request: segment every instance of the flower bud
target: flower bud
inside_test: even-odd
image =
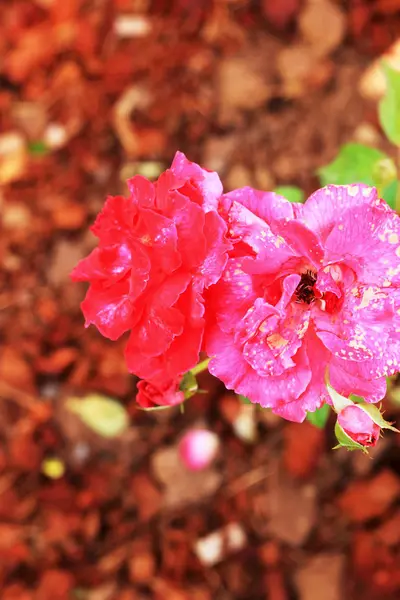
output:
[[[138,392],[136,400],[140,407],[146,410],[156,409],[162,407],[169,407],[174,406],[183,402],[185,398],[184,393],[178,388],[179,382],[178,380],[167,379],[164,381],[151,382],[144,380],[140,380],[137,386]]]
[[[200,429],[192,429],[184,435],[179,444],[179,455],[184,465],[190,470],[194,471],[203,469],[210,465],[217,453],[219,446],[219,439],[217,435],[211,431]]]
[[[369,414],[356,404],[345,407],[338,415],[338,424],[351,440],[365,447],[375,446],[379,438],[380,430],[379,425],[375,423]]]

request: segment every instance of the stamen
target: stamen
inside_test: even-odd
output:
[[[315,301],[315,297],[314,286],[317,280],[317,276],[313,271],[308,270],[301,275],[301,280],[298,285],[295,292],[296,302],[300,303],[303,302],[307,304],[311,304]]]

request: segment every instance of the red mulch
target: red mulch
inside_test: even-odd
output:
[[[308,192],[316,187],[315,168],[331,160],[340,144],[350,139],[361,123],[377,129],[373,108],[360,99],[356,83],[367,64],[391,45],[400,30],[400,0],[320,0],[338,13],[336,34],[321,57],[307,54],[302,73],[292,75],[300,60],[286,52],[314,35],[305,14],[306,0],[170,0],[0,0],[0,203],[2,222],[0,241],[0,582],[2,600],[378,600],[400,598],[400,449],[396,435],[386,434],[371,459],[334,450],[331,429],[323,433],[309,425],[286,424],[272,415],[240,404],[209,376],[202,377],[208,394],[191,399],[183,415],[177,410],[150,415],[135,409],[135,379],[127,374],[123,359],[124,340],[111,344],[92,329],[85,330],[79,307],[85,287],[70,283],[67,273],[95,242],[87,230],[107,195],[124,192],[124,180],[136,172],[154,173],[168,165],[176,149],[220,172],[227,189],[246,184],[267,188],[283,183],[300,185]],[[121,401],[130,415],[131,428],[115,441],[95,435],[65,406],[68,398],[96,391]],[[216,464],[201,474],[187,474],[176,457],[176,444],[182,432],[193,423],[204,423],[221,436],[222,450]],[[396,418],[395,404],[387,402],[388,416]]]

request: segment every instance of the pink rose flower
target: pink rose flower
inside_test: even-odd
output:
[[[363,409],[356,405],[346,407],[339,413],[337,421],[340,426],[349,437],[356,442],[364,446],[375,446],[379,438],[380,432],[380,428]]]
[[[221,212],[228,222],[229,234],[234,246],[220,282],[210,290],[207,300],[208,312],[207,352],[212,358],[209,369],[230,388],[289,420],[303,422],[307,411],[313,412],[325,402],[331,402],[324,383],[327,367],[331,384],[341,395],[357,394],[369,402],[377,402],[385,395],[386,377],[398,371],[400,355],[400,218],[378,197],[375,189],[363,185],[331,186],[316,191],[304,205],[292,203],[278,195],[245,188],[226,194],[221,201]]]
[[[143,408],[147,409],[164,406],[174,406],[183,402],[184,400],[184,392],[179,390],[179,379],[174,380],[166,380],[157,382],[151,382],[144,380],[139,381],[137,386],[138,392],[136,398],[137,403]]]
[[[226,224],[217,211],[222,186],[217,174],[204,170],[178,152],[170,169],[162,173],[155,185],[140,175],[128,181],[129,197],[109,197],[91,229],[99,239],[98,247],[73,270],[72,279],[91,282],[82,307],[87,326],[93,323],[104,336],[114,340],[126,332],[130,332],[125,354],[128,369],[140,377],[152,381],[165,381],[174,380],[197,363],[204,330],[203,291],[218,280],[226,263],[229,245],[225,239]]]

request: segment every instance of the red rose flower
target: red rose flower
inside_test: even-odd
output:
[[[87,326],[94,324],[103,335],[113,340],[130,330],[130,335],[125,353],[128,369],[141,378],[153,381],[174,380],[197,363],[204,330],[203,290],[218,281],[227,260],[226,255],[229,245],[225,238],[226,224],[217,211],[222,185],[216,173],[206,171],[190,161],[181,153],[177,153],[170,169],[162,173],[155,185],[140,175],[128,181],[129,197],[109,197],[91,229],[99,239],[99,246],[72,271],[72,279],[90,281],[90,287],[82,306]]]

